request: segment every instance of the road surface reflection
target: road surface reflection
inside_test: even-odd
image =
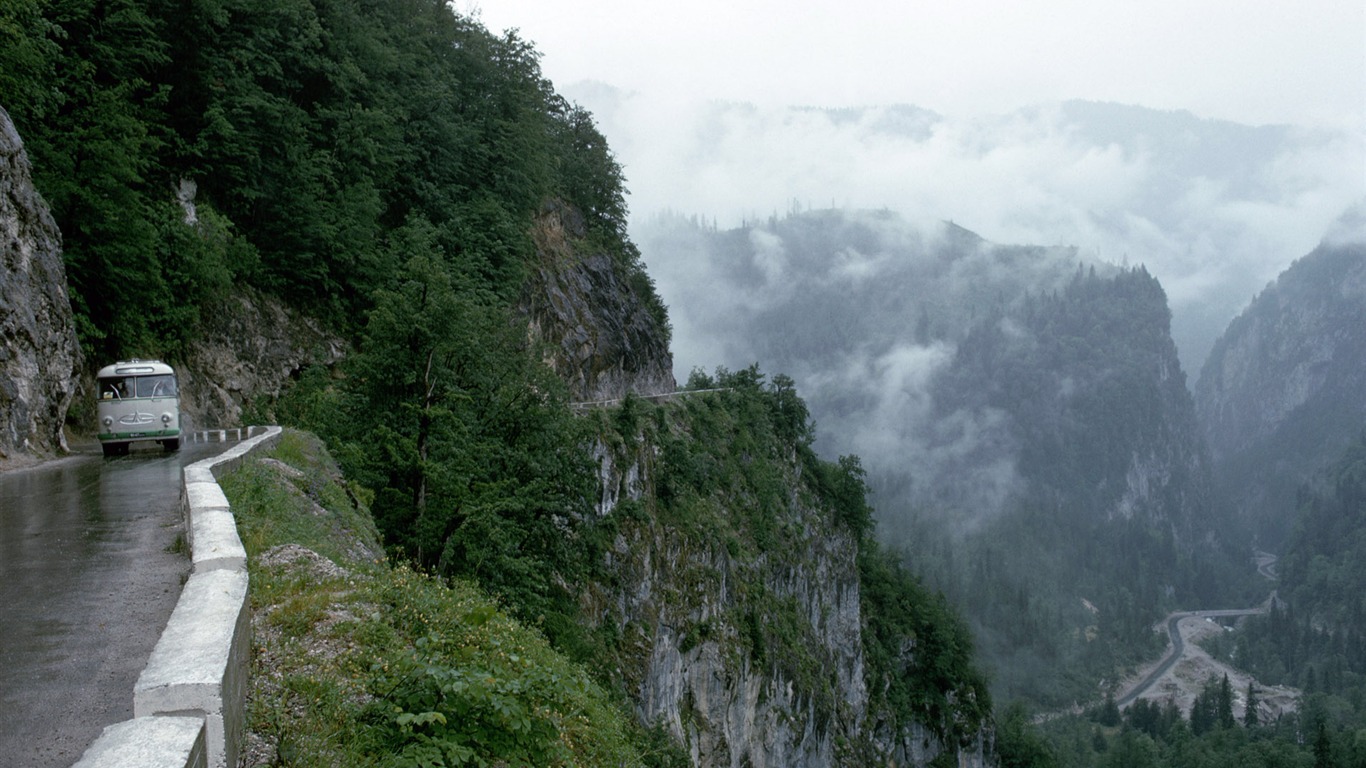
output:
[[[182,534],[179,499],[181,466],[221,451],[224,445],[200,443],[168,455],[155,445],[112,460],[98,456],[98,449],[28,469],[0,473],[0,766],[71,766],[106,725],[132,717],[132,688],[171,612],[190,564],[178,542]]]

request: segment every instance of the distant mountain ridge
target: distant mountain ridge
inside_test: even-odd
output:
[[[1311,250],[1328,223],[1363,193],[1359,169],[1366,160],[1366,138],[1354,132],[1286,125],[1254,126],[1131,105],[1082,101],[1044,104],[1004,114],[980,116],[944,115],[906,103],[829,109],[808,105],[787,107],[715,102],[682,103],[665,95],[625,92],[594,83],[568,85],[565,94],[592,109],[622,164],[631,189],[632,229],[639,242],[652,217],[667,209],[702,216],[725,227],[798,208],[889,209],[955,221],[998,242],[1074,246],[1090,260],[1141,263],[1165,285],[1173,315],[1173,333],[1185,370],[1196,372],[1212,344],[1245,302],[1287,265],[1292,255]],[[644,255],[653,272],[663,266],[648,249]],[[671,283],[660,280],[665,300],[673,303]]]
[[[1202,426],[1214,460],[1221,496],[1253,529],[1264,545],[1275,549],[1290,531],[1298,488],[1340,454],[1366,424],[1366,282],[1366,243],[1325,243],[1297,261],[1255,298],[1215,344],[1194,390]]]

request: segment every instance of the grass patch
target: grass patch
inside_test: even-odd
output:
[[[540,634],[511,618],[474,584],[441,580],[383,560],[368,514],[313,436],[287,430],[279,446],[222,479],[250,557],[254,633],[252,680],[248,708],[249,748],[258,764],[376,766],[623,766],[671,764],[676,752],[654,732],[645,731],[580,667],[553,650]]]

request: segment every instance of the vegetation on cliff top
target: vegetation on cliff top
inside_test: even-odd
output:
[[[1276,592],[1286,602],[1274,605],[1268,615],[1250,620],[1241,631],[1212,648],[1216,654],[1231,658],[1269,684],[1284,684],[1302,689],[1306,698],[1300,712],[1304,728],[1311,733],[1321,721],[1334,748],[1345,750],[1357,742],[1356,754],[1366,755],[1366,598],[1366,462],[1366,432],[1361,433],[1332,465],[1317,475],[1313,483],[1301,486],[1292,534],[1279,564],[1280,583]]]
[[[222,485],[232,502],[252,568],[251,603],[256,617],[248,717],[247,755],[266,764],[413,767],[483,765],[594,766],[679,765],[678,753],[661,735],[636,725],[624,703],[593,682],[587,671],[550,648],[540,633],[514,620],[478,586],[466,580],[444,581],[375,556],[377,531],[320,442],[309,434],[287,430],[278,447],[223,478]]]
[[[992,713],[985,682],[974,667],[972,638],[942,598],[931,593],[875,545],[861,466],[854,456],[827,463],[813,454],[807,410],[785,376],[768,383],[756,368],[694,377],[694,388],[723,390],[659,405],[628,397],[620,406],[573,418],[550,378],[534,400],[505,402],[497,387],[473,382],[442,404],[423,430],[422,398],[398,398],[382,420],[345,405],[374,403],[365,346],[340,381],[312,374],[282,405],[284,412],[315,423],[336,447],[341,467],[377,509],[376,520],[392,554],[450,580],[477,582],[493,593],[510,614],[543,631],[558,649],[594,670],[594,676],[624,701],[638,695],[644,664],[638,653],[656,628],[638,623],[623,634],[615,618],[585,611],[585,595],[636,581],[619,567],[629,558],[605,556],[622,536],[636,548],[639,531],[664,529],[671,548],[719,551],[734,600],[725,614],[703,618],[689,603],[721,578],[705,558],[681,565],[701,581],[690,587],[686,574],[661,573],[671,615],[692,617],[682,630],[684,649],[709,641],[790,683],[822,720],[839,717],[847,692],[840,689],[832,658],[802,605],[771,592],[764,569],[804,563],[816,538],[849,541],[850,575],[861,587],[865,670],[875,721],[896,729],[922,722],[952,747],[971,744]],[[649,485],[640,499],[624,499],[603,517],[592,508],[601,491],[590,468],[588,450],[593,441],[655,457],[648,466]],[[507,375],[508,360],[496,357],[488,369],[466,359],[465,375]],[[444,337],[457,347],[473,347],[478,335]]]
[[[868,722],[861,723],[863,744],[849,744],[851,762],[880,760],[870,741],[874,724],[888,725],[893,732],[916,723],[925,725],[952,750],[971,744],[991,718],[991,699],[973,656],[973,642],[968,630],[942,597],[927,589],[875,541],[861,462],[853,455],[826,462],[812,450],[813,431],[808,412],[789,377],[779,374],[769,380],[755,367],[734,371],[694,372],[687,385],[695,393],[661,405],[628,398],[619,408],[597,414],[598,431],[618,467],[641,461],[647,486],[640,502],[621,500],[599,523],[598,539],[625,541],[635,556],[672,561],[652,538],[656,530],[668,530],[668,549],[689,554],[668,567],[690,572],[702,584],[727,584],[728,609],[716,615],[698,602],[716,598],[709,589],[689,590],[683,573],[669,620],[682,625],[684,651],[702,642],[715,642],[723,653],[740,653],[754,666],[789,683],[820,721],[849,717],[842,709],[849,692],[839,687],[838,655],[851,652],[822,641],[812,607],[773,587],[798,574],[840,581],[839,566],[858,589]],[[596,582],[633,584],[632,556],[618,556],[613,566],[599,567]],[[606,659],[632,653],[632,642],[613,633],[614,616],[596,618],[607,641]]]

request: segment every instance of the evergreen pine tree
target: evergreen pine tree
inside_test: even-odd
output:
[[[1243,721],[1244,726],[1249,729],[1256,728],[1259,724],[1257,708],[1259,703],[1254,683],[1250,679],[1248,686],[1246,697],[1246,703]]]
[[[1121,717],[1116,702],[1112,693],[1107,695],[1105,702],[1098,717],[1097,722],[1103,726],[1112,727],[1119,725],[1121,721]]]
[[[1326,726],[1322,719],[1318,720],[1315,737],[1312,747],[1315,768],[1333,768],[1332,749],[1332,742]]]
[[[1213,718],[1209,704],[1209,699],[1207,691],[1203,691],[1195,697],[1190,710],[1189,720],[1192,733],[1198,736],[1212,729],[1213,724]]]
[[[1220,728],[1232,728],[1236,723],[1233,713],[1232,704],[1233,699],[1231,685],[1226,673],[1219,685],[1216,702],[1216,722]]]

